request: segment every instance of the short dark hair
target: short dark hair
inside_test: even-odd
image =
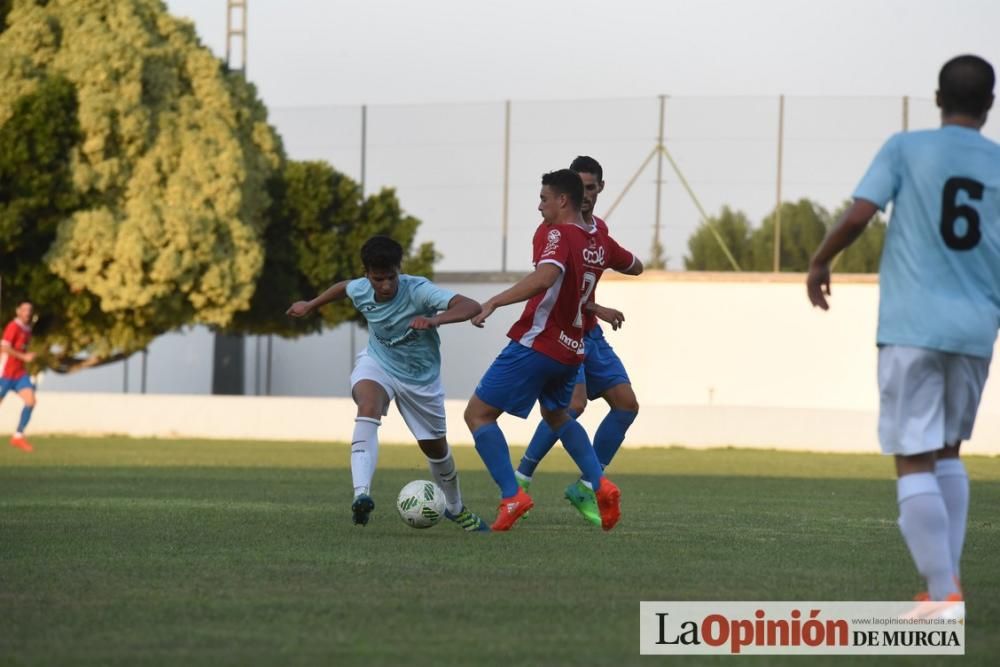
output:
[[[558,194],[563,194],[569,197],[574,209],[579,210],[582,205],[584,188],[582,181],[578,173],[570,169],[561,169],[556,171],[548,172],[542,176],[542,185],[547,186]]]
[[[363,265],[366,271],[375,270],[390,270],[397,269],[401,266],[403,254],[402,246],[396,241],[386,235],[378,235],[370,238],[364,243],[361,249],[361,257]]]
[[[974,55],[961,55],[950,60],[940,69],[938,95],[940,106],[945,113],[958,113],[979,116],[986,112],[991,106],[995,81],[995,74],[993,68],[986,60]]]
[[[578,173],[587,173],[592,174],[596,177],[598,181],[603,181],[603,170],[599,162],[595,159],[589,156],[577,156],[571,163],[569,168]]]

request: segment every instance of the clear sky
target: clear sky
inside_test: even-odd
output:
[[[962,52],[974,52],[1000,65],[1000,0],[507,0],[249,0],[248,73],[270,106],[632,97],[664,94],[677,95],[932,95],[936,71],[947,58]],[[167,0],[172,13],[192,18],[202,38],[217,54],[224,55],[226,0]]]
[[[618,241],[645,256],[657,227],[656,202],[661,201],[659,227],[671,268],[682,268],[688,239],[702,220],[693,201],[669,166],[664,167],[661,197],[657,197],[655,159],[639,172],[656,139],[659,116],[657,94],[667,94],[665,143],[710,216],[729,206],[759,225],[776,203],[779,94],[786,95],[781,199],[789,202],[805,196],[833,211],[849,196],[881,142],[902,127],[902,96],[910,96],[909,129],[938,125],[932,98],[940,65],[955,55],[973,51],[1000,67],[1000,0],[445,0],[249,0],[247,76],[256,84],[291,159],[322,159],[360,181],[363,142],[366,190],[395,187],[405,210],[421,220],[418,241],[433,241],[443,257],[440,270],[529,269],[530,239],[537,222],[538,176],[584,153],[603,163],[607,185],[597,211],[606,217],[620,194],[625,198],[609,220]],[[206,45],[225,56],[226,0],[167,0],[172,13],[191,18]],[[503,222],[504,100],[512,100],[508,226]],[[1000,139],[1000,113],[985,127],[986,135]],[[367,139],[361,142],[361,104],[367,104]]]

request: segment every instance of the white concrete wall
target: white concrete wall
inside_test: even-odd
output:
[[[605,333],[629,370],[642,410],[628,437],[631,445],[679,444],[693,446],[767,446],[835,451],[878,451],[875,428],[878,403],[875,336],[878,286],[872,278],[834,277],[831,311],[825,313],[809,307],[801,276],[675,273],[632,279],[610,275],[600,283],[598,301],[626,312],[624,330]],[[74,389],[84,389],[88,372],[96,379],[103,370],[87,371],[72,379],[45,377],[32,431],[255,438],[348,439],[354,422],[351,400],[316,396],[347,396],[351,354],[349,327],[340,329],[298,341],[275,340],[272,391],[301,397],[272,398],[72,393],[61,382],[75,382]],[[465,324],[442,327],[443,378],[449,398],[450,437],[456,444],[470,441],[460,413],[480,376],[506,342],[505,331],[521,310],[512,306],[499,311],[482,331]],[[150,353],[150,388],[171,384],[152,380],[154,362],[163,374],[174,373],[181,391],[204,392],[210,385],[211,338],[202,331],[155,344]],[[1000,386],[988,382],[970,451],[1000,453]],[[526,443],[536,422],[507,419],[503,424],[512,443]],[[501,284],[450,284],[450,288],[480,300],[503,289]],[[393,411],[382,430],[385,442],[411,440]],[[20,402],[13,397],[0,404],[0,425],[13,425]],[[592,430],[606,411],[603,405],[593,405],[581,420]],[[116,391],[122,384],[113,387],[104,379],[90,391]],[[354,350],[365,346],[365,333],[356,331]]]

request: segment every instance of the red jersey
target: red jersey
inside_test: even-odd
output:
[[[546,244],[546,237],[550,226],[542,222],[537,229],[533,238],[533,263],[537,265],[541,251]],[[591,312],[583,310],[583,328],[585,333],[591,331],[598,323],[597,317]],[[609,237],[609,231],[606,222],[597,216],[593,216],[597,232]],[[595,294],[596,290],[591,290],[590,296],[587,302],[592,303],[595,301]],[[631,263],[623,268],[610,266],[607,268],[616,268],[619,270],[626,270],[631,267]],[[634,255],[631,260],[634,261]]]
[[[512,340],[565,364],[578,364],[583,360],[584,306],[590,299],[603,272],[607,268],[626,270],[634,263],[634,255],[620,246],[600,227],[587,231],[573,224],[543,225],[535,233],[533,255],[536,266],[545,263],[554,263],[562,269],[561,275],[549,289],[528,301],[520,318],[509,330],[508,335]]]
[[[10,322],[4,330],[2,340],[13,349],[21,353],[26,353],[31,336],[31,327],[23,324],[16,319]],[[26,373],[24,362],[8,353],[6,344],[0,347],[0,377],[7,379],[18,379]]]

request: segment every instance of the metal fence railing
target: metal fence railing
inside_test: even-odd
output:
[[[662,245],[667,269],[681,269],[688,238],[702,220],[697,201],[709,216],[725,205],[741,210],[758,223],[775,208],[776,202],[809,198],[832,210],[847,199],[881,143],[895,131],[936,127],[939,117],[932,99],[888,97],[659,97],[640,99],[276,108],[270,112],[291,159],[324,159],[344,173],[364,183],[367,192],[386,186],[395,187],[405,210],[422,220],[418,241],[432,240],[443,255],[438,268],[451,271],[522,270],[529,267],[528,240],[539,219],[535,210],[539,178],[543,172],[565,166],[578,154],[591,154],[603,164],[607,186],[596,211],[603,215],[620,198],[608,221],[618,241],[648,259],[655,241]],[[994,121],[985,128],[986,135],[1000,139],[1000,123]]]

